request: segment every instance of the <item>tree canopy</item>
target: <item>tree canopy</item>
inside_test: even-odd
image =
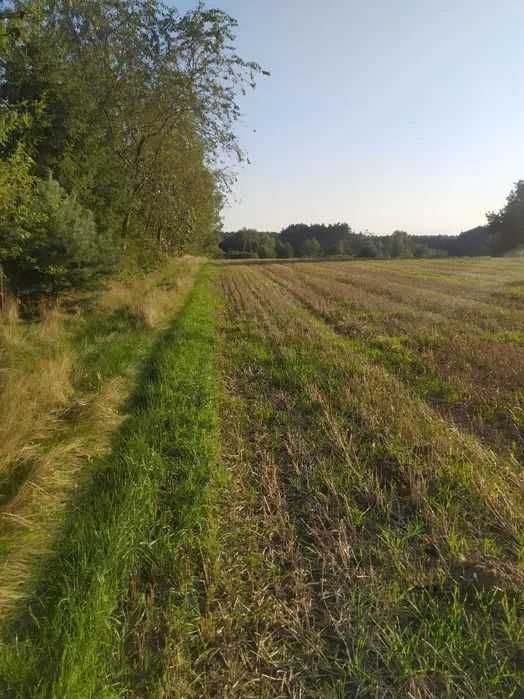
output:
[[[255,82],[261,71],[259,64],[241,59],[234,47],[236,20],[220,10],[206,8],[202,2],[185,14],[156,0],[14,0],[0,16],[0,212],[2,216],[0,263],[13,274],[13,261],[21,256],[20,240],[41,235],[33,221],[40,216],[42,186],[63,192],[61,203],[91,212],[95,234],[106,242],[110,240],[116,256],[135,254],[152,256],[159,252],[204,252],[216,248],[219,240],[220,210],[233,180],[232,165],[244,158],[234,130],[240,114],[239,99]],[[75,247],[73,233],[70,241],[61,238],[61,245]]]
[[[321,224],[305,225],[307,224],[293,224],[283,229],[281,233],[281,238],[283,242],[288,243],[292,246],[297,256],[312,256],[305,253],[316,251],[317,255],[321,254],[328,255],[345,254],[348,250],[351,233],[350,227],[345,223],[338,223],[329,225]],[[307,241],[317,240],[316,244]]]
[[[232,233],[226,234],[220,244],[220,247],[228,257],[247,257],[274,258],[276,255],[275,235],[271,233],[260,232],[253,229],[247,229],[245,228]]]
[[[492,244],[494,251],[498,254],[504,254],[524,248],[524,180],[519,180],[514,186],[507,198],[505,206],[497,212],[492,212],[487,215],[489,224],[489,231],[492,238]]]

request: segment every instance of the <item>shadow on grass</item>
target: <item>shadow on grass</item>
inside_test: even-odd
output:
[[[78,513],[93,510],[99,508],[99,495],[113,493],[118,499],[118,488],[119,482],[115,480],[116,473],[113,467],[120,454],[136,430],[136,421],[140,419],[140,412],[145,409],[147,402],[147,387],[158,378],[158,361],[164,345],[174,333],[174,328],[171,328],[157,339],[149,356],[141,370],[136,389],[128,399],[123,410],[128,416],[117,434],[113,436],[110,454],[95,460],[84,475],[84,482],[79,488],[69,505],[60,537],[57,543],[57,551],[41,569],[33,600],[29,606],[25,605],[10,625],[12,630],[20,634],[21,630],[37,629],[43,618],[51,616],[53,612],[53,600],[59,601],[59,589],[55,587],[57,576],[63,569],[63,559],[72,553],[66,542],[71,542],[71,535],[77,526]],[[117,329],[107,318],[113,329]]]
[[[182,513],[189,511],[207,477],[206,449],[197,450],[210,425],[210,359],[213,354],[213,310],[209,299],[196,298],[193,290],[173,325],[156,340],[140,374],[137,388],[129,402],[130,414],[113,441],[111,454],[91,464],[68,508],[54,554],[41,565],[30,601],[15,613],[5,632],[0,657],[0,692],[4,697],[93,696],[100,688],[101,678],[107,676],[111,663],[111,650],[116,634],[114,614],[119,600],[126,591],[130,577],[138,570],[149,543],[149,535],[155,523],[161,492],[167,478],[178,478],[180,490],[189,501],[182,503]]]

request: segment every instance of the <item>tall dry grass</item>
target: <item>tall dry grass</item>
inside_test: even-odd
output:
[[[0,559],[0,612],[8,612],[28,591],[28,581],[42,557],[47,552],[60,521],[60,517],[86,460],[102,453],[108,444],[110,436],[121,421],[118,408],[127,393],[123,382],[115,380],[93,396],[76,396],[73,384],[75,355],[66,335],[63,313],[56,309],[48,312],[37,323],[23,323],[11,312],[0,321],[0,398],[2,405],[0,417],[0,542],[4,554]]]
[[[2,407],[0,422],[0,477],[5,475],[7,468],[20,461],[31,458],[35,443],[40,441],[56,428],[60,412],[67,404],[72,394],[71,375],[73,360],[72,353],[65,340],[62,319],[56,310],[47,314],[41,322],[31,326],[21,323],[12,313],[0,322],[0,392]]]
[[[137,274],[132,278],[128,277],[112,280],[97,302],[100,307],[107,310],[114,310],[120,308],[126,308],[134,317],[143,322],[146,327],[154,328],[177,309],[184,299],[192,284],[195,275],[203,263],[203,258],[188,256],[184,256],[170,261],[163,267],[153,274]]]
[[[75,376],[81,369],[81,359],[71,341],[66,322],[68,316],[58,308],[45,311],[37,322],[25,322],[18,318],[16,303],[10,302],[0,318],[0,549],[0,615],[6,614],[31,592],[31,582],[36,579],[38,567],[50,550],[73,492],[89,477],[89,464],[92,459],[103,455],[110,447],[112,437],[124,419],[122,408],[134,384],[127,376],[116,376],[106,381],[94,392],[81,391],[75,383]],[[153,329],[182,305],[202,260],[197,258],[185,258],[171,262],[150,276],[112,280],[97,299],[97,308],[102,314],[124,308],[145,327]]]

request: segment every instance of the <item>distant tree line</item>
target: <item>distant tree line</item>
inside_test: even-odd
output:
[[[490,254],[481,242],[485,237],[486,227],[481,227],[472,232],[466,232],[457,237],[445,236],[415,236],[403,231],[396,231],[387,237],[353,232],[348,224],[323,225],[292,224],[280,232],[260,232],[253,229],[244,229],[231,233],[225,233],[220,246],[226,257],[233,258],[297,258],[332,257],[341,256],[367,258],[434,257],[441,257],[451,255],[475,255]]]
[[[487,214],[488,224],[465,231],[456,236],[434,235],[411,235],[404,231],[397,230],[390,235],[374,235],[366,233],[354,233],[347,223],[331,224],[293,224],[278,232],[260,232],[253,229],[245,229],[225,234],[219,246],[227,258],[306,258],[344,256],[366,258],[436,257],[459,256],[514,255],[524,254],[524,181],[518,181],[509,195],[506,204],[500,211]]]
[[[233,127],[239,116],[238,97],[254,84],[261,67],[238,56],[233,46],[236,21],[222,11],[199,5],[184,14],[158,0],[15,0],[0,3],[0,265],[12,291],[24,297],[88,285],[122,259],[149,266],[160,253],[216,252],[220,236],[220,212],[231,183],[230,161],[243,158]]]
[[[224,234],[220,246],[226,256],[233,258],[251,257],[268,258],[313,257],[333,255],[351,255],[362,237],[352,232],[348,224],[342,223],[328,225],[321,224],[317,225],[295,224],[287,227],[279,233],[269,232],[260,232],[253,229],[243,229],[236,232]]]

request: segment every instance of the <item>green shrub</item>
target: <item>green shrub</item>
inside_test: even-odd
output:
[[[11,109],[3,108],[0,112],[0,265],[8,259],[13,258],[20,254],[23,242],[33,224],[36,213],[34,202],[35,184],[36,180],[32,172],[34,164],[29,149],[23,139],[19,139],[14,147],[12,142],[17,131],[25,129],[30,121],[26,114]]]
[[[32,211],[12,237],[17,243],[0,250],[0,262],[7,276],[9,286],[13,292],[27,301],[43,296],[53,296],[66,290],[90,287],[111,264],[112,256],[109,241],[97,233],[92,213],[80,205],[75,196],[68,193],[51,177],[45,180],[37,180],[30,195],[26,200],[26,204]],[[16,228],[20,222],[13,221],[11,225]]]
[[[257,253],[260,258],[268,259],[276,257],[275,245],[274,240],[270,239],[268,241],[264,241],[259,245]]]

